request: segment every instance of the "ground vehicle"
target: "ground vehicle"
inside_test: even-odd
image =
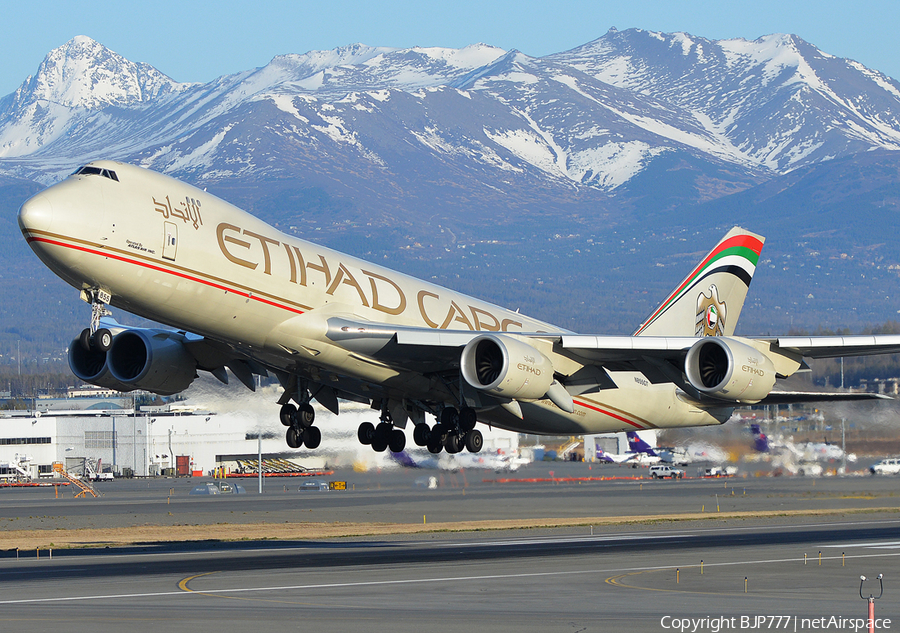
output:
[[[673,479],[678,478],[683,478],[685,474],[683,470],[672,467],[668,465],[653,465],[649,470],[651,478],[657,479],[664,478],[669,478]]]
[[[300,484],[299,489],[301,491],[329,491],[329,484],[323,481],[313,480],[305,481]]]
[[[893,457],[884,459],[870,467],[870,473],[874,475],[879,474],[896,474],[900,473],[900,457]]]

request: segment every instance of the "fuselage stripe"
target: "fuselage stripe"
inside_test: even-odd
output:
[[[238,295],[255,301],[298,314],[303,314],[304,311],[273,301],[259,297],[251,292],[247,292],[228,287],[221,284],[146,262],[143,262],[109,252],[105,252],[82,246],[67,243],[42,237],[29,236],[25,238],[29,242],[39,242],[70,249],[115,260],[178,277],[220,290]]]
[[[579,400],[574,400],[575,404],[608,416],[642,430],[646,428],[637,423],[617,414]]]

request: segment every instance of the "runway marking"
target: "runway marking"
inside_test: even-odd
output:
[[[94,595],[4,600],[0,601],[1,605],[85,601],[96,600],[111,600],[155,597],[200,595],[249,593],[273,591],[291,591],[333,589],[342,589],[360,587],[393,586],[428,583],[446,583],[529,578],[570,576],[616,572],[620,573],[671,570],[677,566],[683,569],[700,567],[695,564],[678,565],[652,566],[648,567],[574,570],[509,574],[496,574],[431,578],[415,578],[399,580],[370,581],[255,587],[243,587],[227,589],[193,590],[188,588],[172,591],[101,595]],[[803,561],[798,556],[793,558],[707,563],[705,567],[780,563]],[[845,559],[883,558],[900,556],[900,553],[880,554],[847,555]],[[179,581],[179,586],[194,579],[207,574],[198,574]],[[839,555],[825,559],[840,559]]]

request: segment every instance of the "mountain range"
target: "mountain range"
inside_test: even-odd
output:
[[[178,83],[146,63],[133,63],[83,35],[50,52],[32,76],[0,101],[0,234],[13,246],[0,256],[4,291],[18,299],[0,309],[0,363],[23,338],[33,355],[52,356],[84,324],[86,308],[73,303],[74,293],[41,267],[17,234],[14,212],[27,195],[64,177],[85,161],[102,157],[138,164],[202,186],[289,232],[485,297],[580,331],[624,333],[633,329],[731,224],[740,224],[770,237],[739,329],[751,335],[795,327],[860,327],[898,317],[900,271],[900,82],[854,61],[832,56],[794,35],[716,41],[686,34],[614,29],[576,49],[537,58],[480,43],[460,49],[352,46],[276,57],[268,65],[200,84]],[[35,319],[22,319],[23,311],[42,315],[43,336]]]

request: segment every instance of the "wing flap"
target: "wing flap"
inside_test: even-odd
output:
[[[773,339],[762,339],[771,341],[780,348],[811,358],[832,358],[846,356],[859,356],[900,353],[900,335],[857,335],[853,336],[780,337]]]

